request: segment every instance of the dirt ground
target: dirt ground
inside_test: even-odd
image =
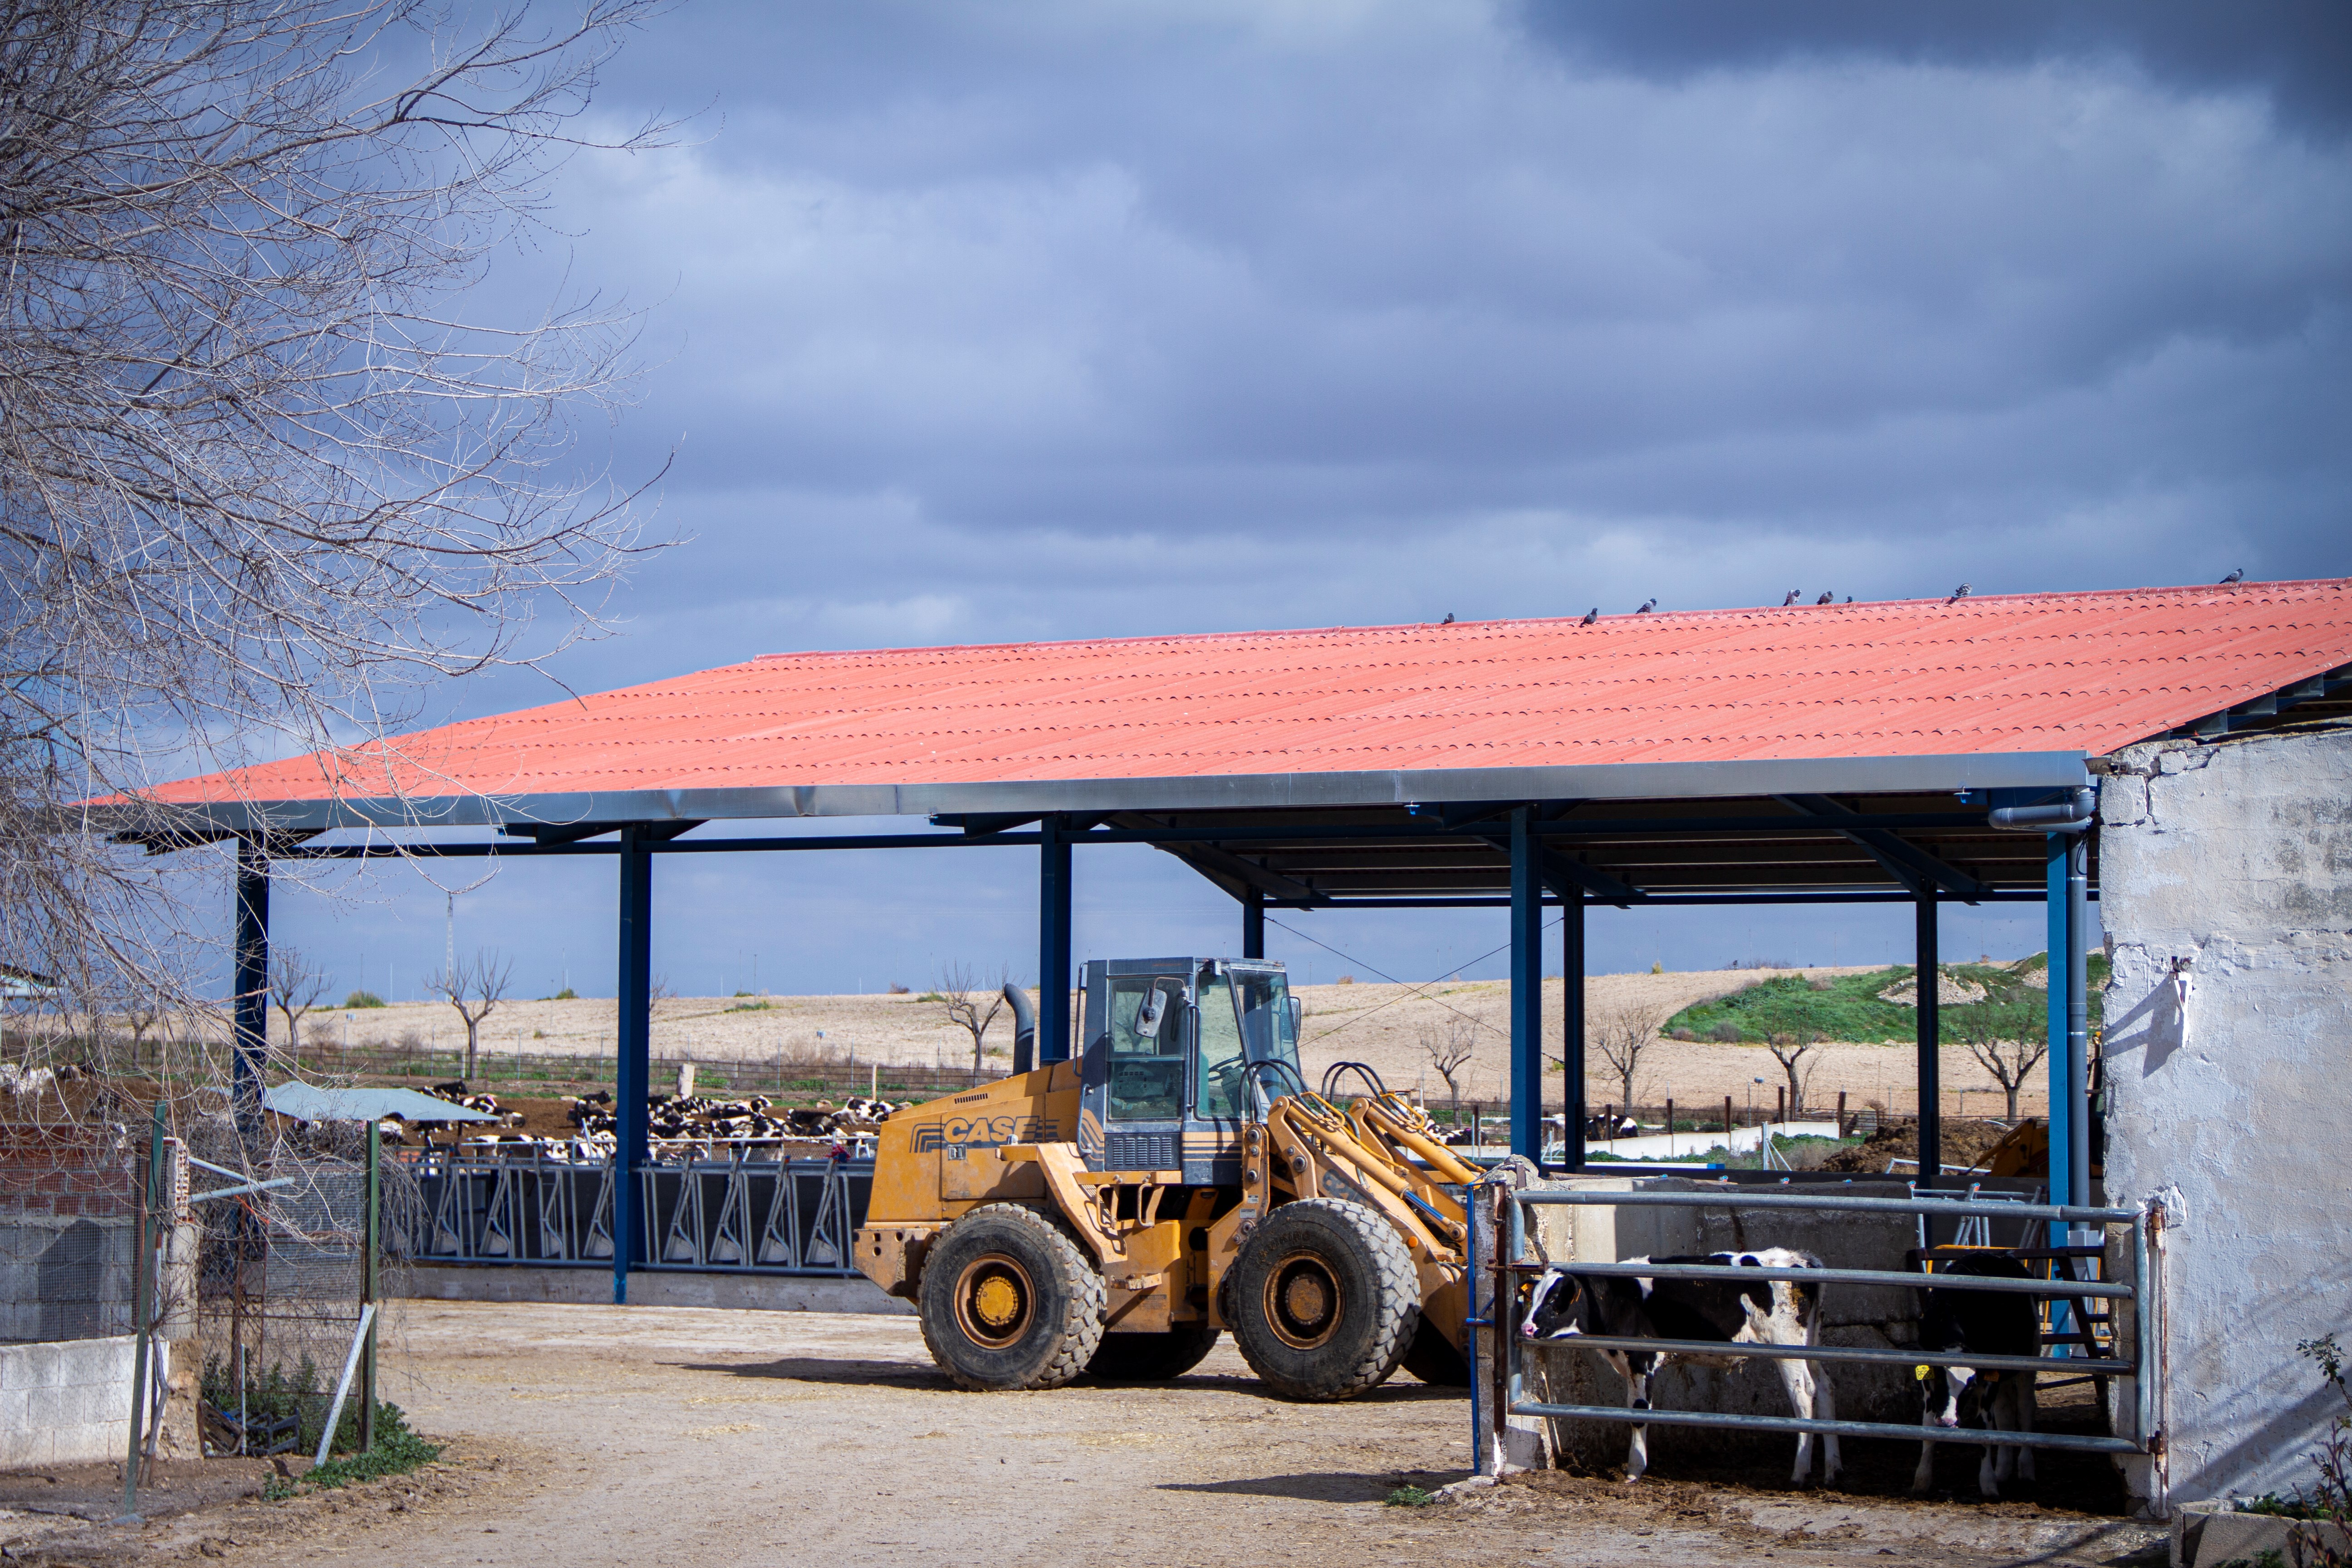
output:
[[[1915,1503],[1873,1494],[1909,1465],[1909,1449],[1886,1445],[1856,1492],[1793,1493],[1761,1473],[1696,1479],[1657,1471],[1639,1485],[1548,1473],[1411,1508],[1383,1503],[1401,1485],[1434,1490],[1463,1479],[1469,1451],[1466,1399],[1401,1378],[1365,1399],[1335,1406],[1290,1405],[1265,1396],[1227,1343],[1185,1380],[986,1396],[955,1392],[929,1363],[912,1320],[866,1316],[413,1301],[403,1306],[387,1383],[420,1428],[452,1441],[444,1462],[416,1475],[276,1502],[250,1497],[131,1526],[100,1525],[57,1511],[56,1484],[18,1476],[0,1486],[0,1555],[12,1563],[322,1562],[445,1568],[478,1564],[712,1568],[746,1563],[908,1565],[977,1558],[1010,1564],[1359,1563],[1712,1565],[1765,1556],[1787,1564],[2156,1563],[2163,1553],[2155,1527],[2071,1510],[2083,1489],[2054,1479],[2029,1501]],[[1955,1452],[1953,1479],[1974,1463]]]
[[[652,1044],[656,1057],[755,1060],[834,1052],[860,1063],[957,1066],[970,1061],[970,1037],[946,1020],[940,1005],[914,995],[777,995],[758,1010],[729,998],[667,998],[656,1004]],[[1337,1059],[1367,1060],[1394,1087],[1416,1089],[1434,1103],[1449,1094],[1422,1042],[1455,1026],[1468,1032],[1475,1053],[1456,1079],[1465,1101],[1507,1092],[1507,983],[1445,981],[1421,987],[1376,983],[1299,986],[1306,1018],[1303,1056],[1312,1079]],[[1769,1110],[1786,1076],[1763,1047],[1659,1040],[1643,1056],[1635,1095],[1646,1106],[1674,1097],[1679,1110],[1719,1117],[1724,1098],[1732,1097],[1743,1119],[1751,1101]],[[488,1087],[496,1089],[499,1064],[535,1054],[610,1055],[614,1047],[614,1002],[608,998],[503,1003],[482,1028]],[[1916,1111],[1914,1052],[1908,1045],[1827,1043],[1807,1060],[1810,1104],[1832,1107],[1843,1090],[1855,1108],[1873,1102],[1898,1114]],[[1850,967],[1797,971],[1748,970],[1593,976],[1586,983],[1589,1021],[1628,1005],[1670,1013],[1783,973],[1824,976],[1863,972]],[[334,1044],[413,1041],[445,1051],[462,1046],[463,1033],[446,1003],[404,1002],[379,1009],[321,1011],[304,1023],[306,1041],[325,1041],[323,1066],[332,1069]],[[2003,1105],[1994,1081],[1964,1047],[1948,1044],[1941,1052],[1947,1115],[2000,1115]],[[1594,1107],[1623,1100],[1622,1087],[1594,1053],[1588,1077],[1588,1099]],[[1545,983],[1547,1054],[1557,1054],[1562,1002],[1561,981]],[[1009,1063],[1011,1023],[1001,1016],[988,1039],[1000,1070]],[[2021,1096],[2021,1114],[2041,1114],[2044,1089],[2035,1082]]]

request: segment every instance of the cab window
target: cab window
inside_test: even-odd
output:
[[[1200,1068],[1196,1100],[1197,1114],[1208,1118],[1236,1118],[1244,1115],[1243,1039],[1235,1013],[1232,988],[1224,973],[1205,972],[1199,985],[1198,1026]]]
[[[1299,1066],[1297,1047],[1285,976],[1281,973],[1236,971],[1234,981],[1239,1009],[1241,1035],[1248,1061],[1279,1061],[1296,1071]],[[1269,1083],[1269,1091],[1277,1094],[1286,1091]]]
[[[1122,976],[1109,981],[1109,1042],[1108,1080],[1108,1114],[1118,1120],[1174,1120],[1181,1116],[1183,1099],[1183,1063],[1181,1015],[1183,983],[1175,977]]]

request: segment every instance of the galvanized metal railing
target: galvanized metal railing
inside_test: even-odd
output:
[[[1504,1249],[1493,1314],[1507,1372],[1504,1411],[1512,1415],[1597,1420],[1622,1424],[1876,1437],[2116,1454],[2150,1452],[2159,1429],[2160,1273],[2151,1233],[2152,1210],[1975,1201],[1929,1196],[1892,1199],[1714,1191],[1655,1192],[1535,1190],[1507,1194]],[[1544,1340],[1526,1339],[1520,1331],[1522,1297],[1516,1281],[1555,1267],[1593,1277],[1759,1279],[2027,1294],[2043,1298],[2121,1300],[2133,1302],[2136,1319],[2130,1359],[2001,1356],[1820,1345],[1778,1345],[1580,1334]],[[1528,1352],[1639,1352],[1864,1364],[1966,1366],[1986,1371],[2084,1372],[2135,1380],[2134,1429],[2129,1436],[1980,1430],[1928,1430],[1917,1425],[1549,1403],[1527,1398],[1524,1382]],[[1526,1258],[1528,1215],[1537,1205],[1699,1207],[2046,1220],[2074,1226],[2129,1225],[2133,1277],[2130,1283],[2063,1279],[2003,1279],[1860,1268],[1781,1268],[1620,1262],[1533,1263]]]
[[[866,1209],[873,1180],[873,1161],[730,1159],[693,1159],[640,1166],[633,1174],[643,1226],[632,1268],[833,1277],[853,1275],[852,1242]],[[611,1268],[614,1253],[614,1163],[570,1163],[540,1156],[520,1159],[432,1153],[415,1163],[419,1201],[392,1228],[386,1248],[413,1262]]]

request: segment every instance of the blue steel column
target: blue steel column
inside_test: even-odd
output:
[[[1563,1060],[1565,1132],[1564,1165],[1570,1172],[1584,1168],[1587,1108],[1585,1098],[1585,897],[1580,888],[1562,889]]]
[[[625,1304],[628,1272],[639,1251],[643,1228],[637,1173],[647,1155],[650,1019],[650,871],[652,858],[639,826],[630,826],[622,829],[619,859],[619,942],[616,995],[616,1142],[613,1206],[614,1301]]]
[[[1244,891],[1243,898],[1243,935],[1242,956],[1246,959],[1263,959],[1265,955],[1265,916],[1264,895],[1258,889],[1249,889]]]
[[[1917,1082],[1918,1106],[1917,1134],[1918,1181],[1924,1185],[1934,1185],[1941,1180],[1940,1135],[1940,1091],[1939,942],[1936,893],[1931,888],[1918,894],[1916,904],[1916,962]]]
[[[2071,966],[2067,955],[2075,943],[2071,929],[2068,888],[2071,835],[2050,834],[2045,841],[2045,880],[2048,1073],[2049,1201],[2054,1205],[2080,1205],[2086,1194],[2074,1186],[2071,1151],[2074,1142],[2070,999]],[[2063,1223],[2053,1222],[2053,1238],[2063,1239]]]
[[[1069,1059],[1072,1030],[1070,1012],[1071,957],[1071,847],[1065,836],[1062,819],[1049,815],[1040,822],[1040,994],[1037,1026],[1038,1065]]]
[[[1538,861],[1541,842],[1532,830],[1533,809],[1521,807],[1511,814],[1510,993],[1511,1144],[1514,1152],[1539,1163],[1542,1157],[1543,1068],[1540,982],[1541,887]]]
[[[236,882],[233,1024],[234,1046],[232,1109],[240,1141],[249,1152],[257,1152],[261,1131],[262,1069],[267,1057],[269,868],[265,847],[257,837],[241,836],[238,840]]]

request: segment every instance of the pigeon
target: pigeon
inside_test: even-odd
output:
[[[1588,626],[1596,623],[1598,618],[1597,605],[1589,610],[1588,614],[1580,621],[1578,625]]]
[[[1844,604],[1850,605],[1854,602],[1853,596],[1848,595],[1843,601]]]
[[[1454,614],[1449,611],[1444,616],[1440,625],[1451,625],[1454,623],[1455,617]]]
[[[1801,596],[1801,590],[1791,589],[1784,598],[1782,608],[1797,604]]]
[[[1635,614],[1647,614],[1654,609],[1657,600],[1654,597],[1644,602],[1637,610]]]
[[[1816,605],[1832,605],[1835,599],[1834,591],[1825,591],[1815,602]]]
[[[1971,591],[1971,584],[1963,582],[1954,592],[1948,603],[1955,603],[1960,598],[1968,596]]]
[[[2223,578],[2219,581],[2221,584],[2237,584],[2243,579],[2243,572],[2242,568],[2233,570]]]

